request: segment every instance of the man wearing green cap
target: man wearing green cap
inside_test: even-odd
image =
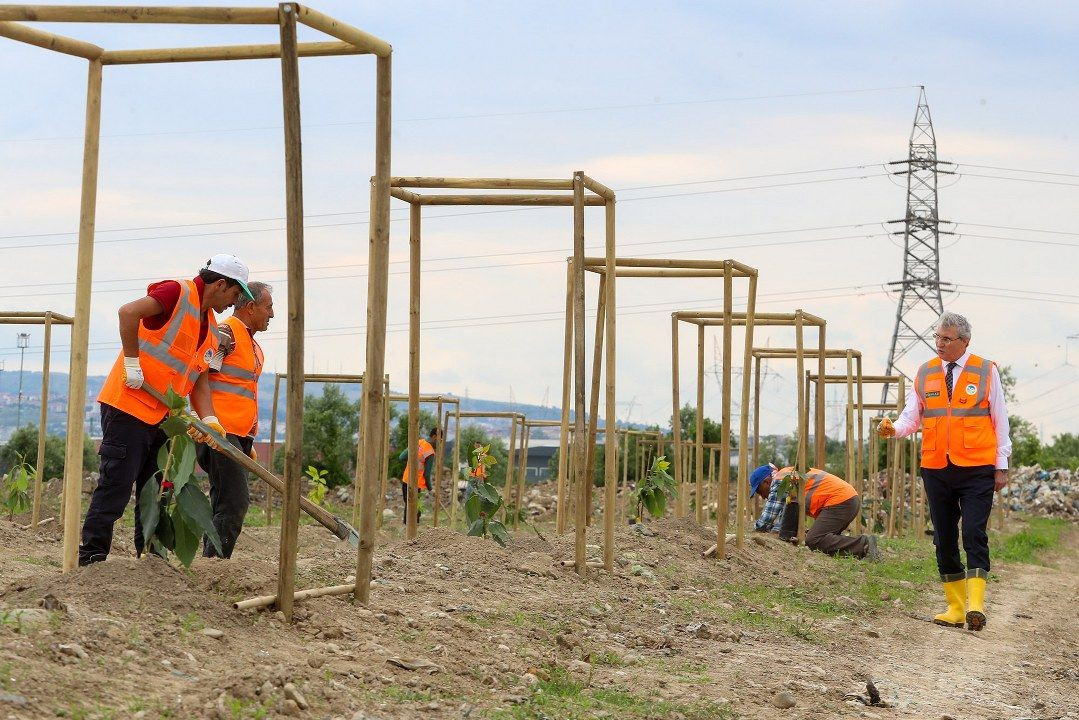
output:
[[[168,438],[158,426],[169,409],[141,388],[146,384],[164,395],[170,388],[183,397],[189,397],[192,408],[206,424],[224,434],[214,409],[206,371],[219,343],[215,314],[233,305],[241,292],[249,296],[247,265],[232,255],[218,254],[209,259],[192,280],[166,280],[149,285],[146,296],[123,305],[118,311],[121,351],[99,395],[102,431],[100,476],[84,520],[79,556],[80,566],[105,560],[111,548],[114,521],[121,517],[134,489],[137,497],[146,481],[157,471],[157,454]],[[134,543],[136,552],[141,555],[144,543],[138,506],[136,502]],[[208,436],[198,434],[195,440],[208,441]]]

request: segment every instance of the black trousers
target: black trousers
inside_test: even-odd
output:
[[[99,452],[101,462],[98,485],[94,490],[83,524],[78,564],[83,565],[105,560],[111,548],[114,524],[123,514],[134,488],[135,494],[135,516],[134,543],[137,554],[142,554],[144,543],[138,503],[138,497],[147,480],[158,470],[157,461],[158,450],[167,442],[167,436],[157,426],[148,424],[114,407],[101,403],[102,440]]]
[[[211,503],[213,511],[213,523],[221,542],[221,557],[230,558],[243,525],[250,502],[247,471],[243,467],[219,452],[213,450],[203,443],[199,443],[196,448],[196,456],[200,466],[208,473]],[[249,455],[255,438],[228,434],[226,439],[245,454]],[[208,538],[204,538],[202,554],[206,557],[219,557],[218,553]]]
[[[991,465],[968,467],[957,466],[950,463],[943,469],[920,468],[934,530],[934,541],[939,572],[944,580],[955,579],[965,571],[959,550],[959,537],[961,532],[968,568],[990,571],[990,564],[987,526],[994,498],[995,467]]]
[[[400,482],[404,504],[403,517],[403,524],[407,524],[408,510],[408,484],[404,482]],[[417,490],[417,500],[416,517],[418,522],[421,514],[422,498],[423,489],[418,487]]]

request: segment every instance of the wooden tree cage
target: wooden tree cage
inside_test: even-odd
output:
[[[79,529],[82,473],[83,418],[81,398],[85,398],[97,191],[103,66],[114,65],[280,58],[282,75],[285,153],[288,305],[288,413],[284,505],[281,534],[276,605],[288,619],[292,618],[301,473],[304,329],[304,252],[299,57],[370,54],[377,57],[375,144],[375,173],[372,191],[369,256],[366,372],[380,378],[384,373],[388,247],[391,95],[391,46],[383,40],[298,3],[287,2],[268,8],[205,7],[0,5],[0,35],[89,61],[75,303],[70,366],[70,396],[81,400],[69,403],[65,472],[64,543],[63,569],[67,572],[76,566]],[[270,44],[109,51],[94,44],[30,27],[23,22],[84,23],[271,25],[279,28],[279,42]],[[361,524],[355,590],[357,600],[366,603],[369,598],[371,551],[375,530],[372,504],[368,504]],[[366,389],[368,406],[374,411],[366,419],[365,442],[376,448],[381,440],[383,391],[380,383]],[[329,42],[299,43],[296,26],[301,23],[335,39]],[[371,492],[376,468],[370,462],[365,470],[364,492]]]

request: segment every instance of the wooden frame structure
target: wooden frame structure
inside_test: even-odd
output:
[[[527,486],[527,467],[531,430],[538,427],[561,427],[561,421],[532,419],[534,420],[525,419],[522,424],[522,439],[520,451],[520,457],[518,463],[518,473],[514,505],[518,512],[523,509],[524,493]],[[519,526],[516,514],[513,520],[514,527]]]
[[[822,454],[826,441],[824,422],[824,413],[819,411],[825,405],[823,388],[829,383],[843,383],[847,385],[846,436],[846,480],[852,484],[861,496],[864,491],[860,462],[862,449],[862,416],[859,412],[857,436],[854,430],[854,405],[863,403],[864,396],[862,378],[862,353],[853,349],[832,349],[824,348],[823,359],[845,359],[847,366],[845,375],[826,376],[823,383],[818,380],[819,375],[806,370],[807,382],[805,390],[806,404],[798,410],[805,415],[803,427],[809,428],[809,401],[811,384],[816,383],[815,407],[817,411],[813,423],[816,441],[817,467],[824,470],[825,459]],[[753,352],[754,362],[754,451],[753,464],[757,466],[759,439],[760,377],[760,360],[775,359],[797,359],[797,348],[755,348]],[[821,350],[802,350],[806,359],[820,358]],[[861,516],[855,519],[855,531],[861,531]],[[858,441],[858,448],[855,452],[855,436]]]
[[[417,397],[417,410],[414,414],[410,411],[408,418],[410,428],[414,417],[418,428],[418,404],[436,404],[436,422],[442,435],[442,441],[436,451],[436,462],[435,473],[430,490],[433,500],[433,527],[438,527],[439,523],[438,512],[440,508],[440,497],[446,437],[446,428],[442,425],[443,404],[453,404],[456,408],[456,437],[460,435],[460,399],[454,396],[421,393]],[[418,475],[411,473],[409,479],[408,498],[409,506],[415,508],[418,502]],[[406,525],[406,539],[413,539],[417,531],[417,523],[414,514],[408,513]],[[383,465],[383,475],[385,482],[379,504],[379,528],[388,489],[386,485],[390,480]],[[409,402],[411,398],[409,394],[387,394],[389,402]],[[416,464],[416,442],[409,442],[409,458],[414,468]],[[451,519],[455,514],[455,496],[451,494]],[[455,442],[454,459],[455,464],[459,459],[459,451]],[[387,442],[392,430],[387,426],[386,431]],[[411,535],[407,534],[411,525]],[[389,458],[386,452],[387,463]]]
[[[647,470],[649,456],[647,451],[655,444],[655,449],[653,457],[661,454],[662,445],[664,441],[662,431],[658,430],[644,430],[618,429],[617,432],[623,436],[622,455],[622,477],[617,495],[617,500],[619,509],[618,522],[624,523],[627,508],[625,500],[628,489],[628,480],[630,463],[629,452],[629,439],[630,435],[639,437],[634,443],[635,451],[635,476],[639,482]]]
[[[304,252],[299,57],[369,54],[376,56],[375,180],[372,187],[369,256],[366,372],[376,378],[384,375],[388,247],[391,95],[391,46],[382,39],[300,4],[287,1],[275,7],[52,6],[0,5],[0,35],[89,61],[75,303],[70,366],[70,397],[85,397],[96,209],[103,67],[111,65],[280,58],[283,90],[287,240],[289,420],[287,427],[284,508],[282,519],[276,605],[288,619],[292,618],[301,474],[304,331]],[[109,51],[94,44],[33,28],[24,22],[95,23],[265,25],[278,27],[280,42],[269,44]],[[83,422],[81,402],[69,402],[66,446],[63,569],[69,572],[76,564],[81,497]],[[355,587],[356,599],[368,602],[375,520],[369,504],[362,521]],[[366,404],[374,411],[366,421],[365,442],[376,448],[382,426],[374,417],[381,415],[384,396],[380,384],[366,389]],[[334,39],[328,42],[300,43],[297,39],[297,24],[303,24]],[[369,493],[375,467],[370,463],[364,470],[364,490]]]
[[[614,242],[610,242],[607,257],[573,258],[567,280],[567,318],[572,307],[575,320],[572,326],[567,319],[564,355],[562,432],[560,442],[557,531],[564,532],[566,515],[561,512],[565,495],[566,467],[564,463],[568,440],[570,365],[574,368],[575,405],[574,476],[577,498],[576,514],[575,561],[578,573],[583,576],[587,572],[585,534],[591,511],[591,482],[587,479],[593,466],[595,439],[598,433],[600,368],[606,350],[606,373],[607,377],[605,419],[606,428],[604,444],[604,568],[613,573],[614,557],[614,526],[617,509],[617,427],[613,381],[616,341],[614,287],[617,277],[672,278],[724,278],[725,302],[732,303],[732,283],[735,276],[749,279],[748,307],[751,318],[755,307],[757,270],[733,260],[722,261],[658,258],[611,257]],[[584,313],[584,271],[598,274],[600,279],[593,353],[590,412],[586,419],[583,405],[584,359],[583,317]],[[608,240],[613,234],[613,205],[608,205]]]
[[[74,325],[74,318],[52,311],[2,311],[0,315],[0,324],[11,325],[44,325],[42,378],[41,387],[41,405],[39,413],[38,434],[30,528],[35,532],[40,529],[41,519],[41,500],[44,477],[44,459],[47,430],[49,379],[52,350],[51,342],[53,325]],[[61,519],[65,504],[61,499]],[[84,403],[79,402],[80,416]],[[69,405],[73,401],[69,392]]]
[[[605,207],[605,267],[614,274],[615,238],[615,193],[581,171],[575,171],[570,179],[395,177],[391,179],[391,195],[410,204],[409,394],[418,393],[420,358],[420,274],[422,207],[432,205],[477,206],[567,206],[573,208],[573,260],[570,266],[570,281],[567,286],[567,333],[567,352],[564,363],[563,412],[567,412],[569,402],[567,377],[570,367],[574,369],[576,422],[578,426],[573,451],[581,456],[576,471],[579,479],[583,478],[585,375],[584,339],[585,327],[584,296],[584,269],[585,206],[601,206]],[[607,351],[607,416],[613,418],[615,413],[615,369],[613,332],[615,324],[615,282],[606,284],[607,325],[611,330]],[[582,576],[587,573],[584,554],[585,520],[578,516],[577,569]],[[483,194],[464,193],[454,194],[420,194],[415,189],[488,191]],[[613,549],[605,550],[608,571],[613,569]],[[410,426],[409,445],[415,447],[415,428]],[[608,461],[612,465],[616,462],[611,447]],[[565,452],[560,452],[560,465],[565,463]],[[575,337],[572,358],[568,350]],[[410,399],[410,414],[414,413],[414,402]]]
[[[755,327],[794,327],[796,336],[795,355],[799,379],[804,370],[805,352],[803,335],[805,326],[817,327],[818,354],[825,348],[826,320],[799,309],[792,313],[758,313],[751,315],[752,306],[748,306],[746,313],[688,311],[675,313],[673,322],[680,320],[706,325],[723,325],[726,338],[731,336],[728,326],[751,325]],[[749,369],[753,350],[753,334],[747,331],[744,351],[739,471],[736,492],[736,546],[740,547],[744,541],[744,530],[749,503],[747,494],[749,468],[748,441]],[[804,395],[802,385],[797,382],[799,415],[797,468],[801,472],[805,472],[808,436],[801,410],[807,406],[807,399]],[[721,461],[720,506],[723,510],[729,494],[729,485],[723,482],[724,475],[729,478],[729,449]],[[722,558],[726,539],[725,512],[716,512],[723,522],[717,522],[717,558]],[[817,439],[817,460],[823,464],[824,446],[822,437]],[[823,426],[824,405],[822,395],[816,409],[820,426]],[[803,513],[799,523],[800,540],[804,539],[805,523]],[[724,379],[724,385],[730,386],[729,369]],[[729,428],[729,411],[724,419],[724,426]],[[821,355],[819,362],[823,370],[825,360]],[[700,463],[698,475],[702,472]],[[726,432],[724,438],[730,438]]]
[[[514,456],[518,449],[519,441],[523,439],[525,425],[528,421],[524,414],[510,411],[493,411],[489,412],[479,411],[465,411],[460,413],[460,417],[471,418],[499,418],[511,420],[509,440],[507,448],[507,462],[505,483],[502,490],[503,506],[507,513],[509,502],[516,486],[515,465]],[[520,438],[518,434],[518,427],[521,427]],[[456,489],[453,496],[456,498]],[[460,444],[455,442],[455,446]]]

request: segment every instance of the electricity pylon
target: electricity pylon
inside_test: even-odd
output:
[[[954,290],[954,284],[940,282],[939,236],[955,234],[940,229],[941,222],[938,212],[938,175],[954,174],[953,163],[938,160],[935,135],[923,85],[921,89],[909,144],[908,160],[889,162],[893,166],[906,166],[891,173],[907,176],[907,209],[904,219],[889,221],[903,224],[903,229],[892,233],[904,236],[903,280],[887,283],[899,292],[896,320],[887,365],[887,374],[901,374],[909,380],[911,375],[900,368],[898,362],[913,349],[923,344],[932,352],[936,352],[931,337],[935,321],[943,311],[943,293]],[[888,403],[891,386],[884,385],[881,403]],[[926,312],[933,316],[926,327]]]

